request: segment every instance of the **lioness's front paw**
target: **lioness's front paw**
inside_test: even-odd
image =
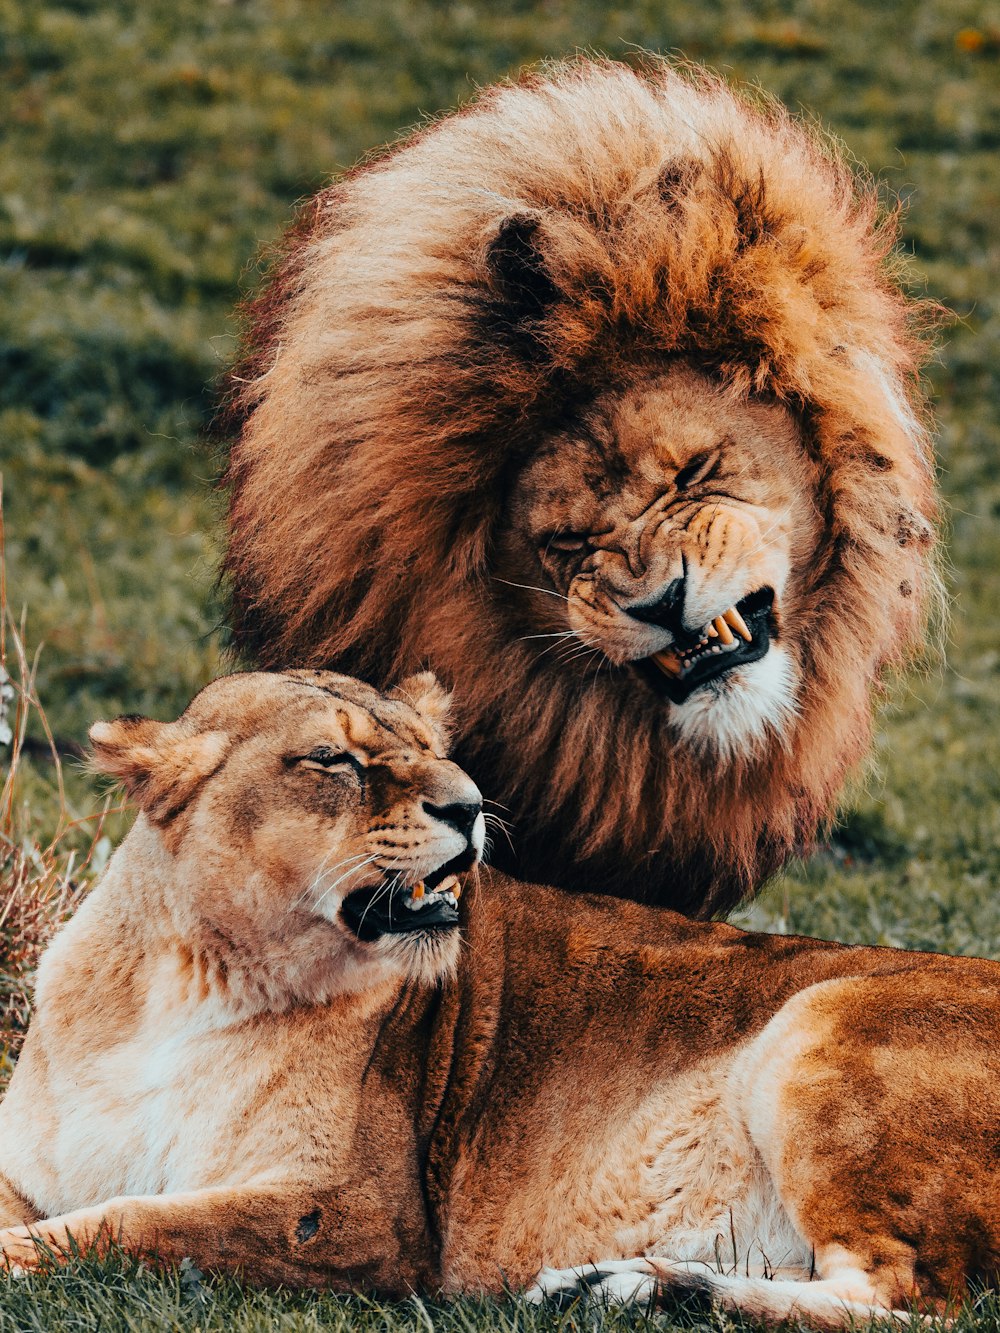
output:
[[[563,1310],[582,1298],[605,1304],[631,1304],[652,1305],[657,1293],[657,1282],[648,1262],[641,1257],[625,1260],[610,1260],[563,1269],[547,1268],[541,1270],[533,1286],[525,1292],[525,1299],[537,1305],[548,1300]]]
[[[32,1236],[31,1230],[24,1225],[0,1231],[0,1273],[14,1277],[23,1276],[39,1267],[40,1251]]]
[[[73,1252],[74,1243],[69,1231],[62,1222],[45,1220],[34,1224],[14,1227],[0,1231],[0,1269],[20,1268],[23,1273],[37,1271],[47,1264],[64,1259]]]

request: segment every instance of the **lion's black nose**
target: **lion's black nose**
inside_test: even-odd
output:
[[[482,808],[481,803],[477,802],[464,803],[460,802],[438,806],[424,800],[423,809],[427,814],[453,828],[471,842],[473,828]]]
[[[686,580],[682,577],[673,580],[655,601],[637,605],[631,605],[626,608],[629,615],[640,621],[670,630],[677,637],[681,637],[685,633],[683,623],[683,606]]]

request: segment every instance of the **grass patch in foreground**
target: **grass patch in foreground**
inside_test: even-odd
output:
[[[191,1266],[163,1275],[125,1257],[100,1263],[84,1258],[72,1260],[55,1280],[40,1275],[19,1279],[0,1289],[0,1333],[86,1333],[117,1329],[143,1333],[166,1329],[195,1330],[199,1333],[263,1333],[266,1329],[288,1333],[356,1333],[569,1333],[663,1333],[670,1329],[698,1331],[750,1328],[750,1322],[705,1310],[689,1299],[663,1311],[575,1306],[562,1313],[512,1298],[497,1301],[467,1297],[447,1302],[418,1298],[396,1302],[310,1291],[253,1291],[230,1279],[208,1279]],[[949,1333],[1000,1329],[1000,1299],[986,1295],[965,1309],[949,1327]],[[931,1321],[925,1328],[944,1327]]]
[[[248,1289],[235,1280],[207,1278],[191,1265],[161,1275],[139,1262],[122,1257],[100,1262],[78,1257],[67,1264],[56,1279],[38,1274],[0,1285],[0,1333],[106,1333],[107,1329],[141,1333],[157,1330],[195,1330],[199,1333],[262,1333],[266,1330],[300,1333],[474,1333],[659,1333],[674,1329],[702,1333],[753,1328],[753,1322],[706,1310],[689,1298],[661,1311],[591,1307],[579,1303],[562,1313],[512,1298],[497,1301],[467,1297],[447,1302],[414,1297],[398,1302],[312,1291],[264,1291]],[[1000,1297],[986,1293],[967,1305],[947,1327],[949,1333],[1000,1332]],[[873,1321],[855,1328],[899,1329],[899,1323]],[[946,1327],[944,1321],[930,1320],[921,1326],[929,1332]]]

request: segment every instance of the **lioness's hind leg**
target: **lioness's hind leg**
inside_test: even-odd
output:
[[[890,1318],[910,1322],[911,1315],[880,1304],[874,1291],[860,1290],[856,1280],[797,1281],[784,1279],[748,1278],[717,1272],[709,1264],[638,1257],[628,1260],[613,1260],[565,1269],[543,1269],[525,1295],[530,1302],[554,1301],[561,1309],[581,1299],[607,1304],[631,1304],[649,1307],[670,1299],[697,1294],[723,1309],[775,1324],[794,1319],[805,1320],[816,1329],[842,1329],[873,1318]]]

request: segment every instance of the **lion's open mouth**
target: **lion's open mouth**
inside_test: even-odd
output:
[[[713,621],[704,634],[677,641],[672,647],[634,663],[644,678],[656,691],[676,704],[684,703],[696,689],[722,676],[737,667],[763,658],[769,649],[774,626],[772,615],[775,594],[769,587],[751,593]]]
[[[347,896],[341,906],[342,918],[361,941],[371,942],[385,935],[400,935],[420,931],[441,931],[456,928],[459,923],[458,902],[462,889],[458,874],[470,866],[475,857],[465,853],[413,884],[397,883],[397,876],[386,876],[379,883],[356,890]]]

